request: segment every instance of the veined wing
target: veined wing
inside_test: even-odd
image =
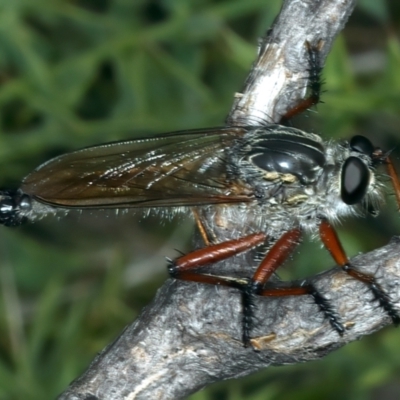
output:
[[[252,200],[251,190],[242,184],[232,181],[228,178],[224,150],[232,145],[233,141],[245,133],[245,128],[215,128],[200,130],[178,132],[161,136],[135,140],[118,142],[86,148],[57,157],[40,166],[24,179],[21,186],[22,191],[42,202],[60,207],[78,208],[185,206],[225,203],[244,202]]]

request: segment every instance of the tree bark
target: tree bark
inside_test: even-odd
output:
[[[153,302],[145,308],[139,318],[124,330],[119,337],[98,355],[84,374],[73,382],[58,399],[182,399],[212,382],[243,376],[268,366],[302,362],[320,358],[345,344],[377,330],[391,322],[364,284],[351,278],[339,268],[334,268],[310,279],[318,290],[333,305],[346,329],[345,335],[340,336],[323,316],[310,296],[270,298],[258,298],[256,305],[256,323],[253,333],[253,344],[259,351],[244,347],[242,341],[242,312],[241,295],[236,289],[169,280],[159,290]],[[279,121],[281,116],[305,95],[309,64],[305,42],[321,44],[321,62],[325,60],[335,37],[343,27],[355,5],[355,0],[286,0],[272,27],[261,41],[258,56],[241,92],[235,95],[233,107],[227,119],[228,125],[257,125]],[[395,239],[385,247],[355,258],[350,262],[361,271],[373,273],[396,307],[400,310],[400,241]],[[218,271],[251,275],[248,253],[218,264]],[[229,230],[220,228],[216,233],[220,241],[229,238]],[[201,215],[206,219],[214,216]]]

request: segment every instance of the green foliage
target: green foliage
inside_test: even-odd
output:
[[[34,167],[54,155],[87,145],[162,132],[222,124],[231,104],[234,92],[240,89],[256,53],[257,38],[264,33],[279,10],[280,2],[256,0],[9,0],[0,3],[0,185],[4,187],[13,186]],[[191,225],[184,221],[160,222],[158,218],[127,215],[115,217],[101,214],[97,216],[77,215],[58,221],[50,219],[16,229],[1,228],[0,234],[0,400],[22,399],[33,400],[52,399],[85,369],[94,356],[122,330],[151,299],[166,276],[163,256],[176,256],[174,249],[188,250]],[[317,113],[303,123],[326,137],[346,137],[358,133],[365,134],[386,149],[398,148],[400,119],[400,46],[397,34],[400,26],[399,6],[365,0],[351,20],[343,36],[338,39],[324,69],[325,92]],[[390,389],[399,395],[396,379],[399,370],[398,343],[399,331],[387,330],[343,349],[318,362],[264,371],[242,380],[219,384],[195,395],[190,399],[337,399],[372,399]],[[383,245],[400,228],[391,210],[377,220],[363,220],[345,226],[341,233],[346,248],[351,255]],[[316,249],[306,242],[295,261],[300,276],[310,274],[308,254]],[[333,265],[327,257],[318,267]]]

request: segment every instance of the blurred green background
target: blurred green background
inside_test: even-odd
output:
[[[264,34],[278,12],[282,2],[274,0],[69,0],[8,0],[0,2],[0,187],[16,187],[21,178],[42,162],[58,154],[92,144],[176,130],[221,125],[230,108],[234,92],[240,90],[256,53],[257,38]],[[86,368],[95,355],[134,319],[167,277],[164,256],[176,257],[176,250],[189,251],[192,223],[182,218],[171,221],[137,215],[116,216],[100,212],[95,215],[73,214],[64,219],[49,218],[34,224],[12,229],[0,228],[0,400],[22,399],[35,400],[52,399]],[[400,154],[400,2],[394,1],[361,0],[342,36],[338,38],[324,70],[324,103],[297,124],[328,137],[347,137],[363,133],[384,149],[393,149],[397,160]],[[322,360],[302,365],[272,368],[240,380],[220,383],[192,396],[190,400],[351,399],[400,399],[400,330],[388,328],[338,351]],[[340,235],[350,256],[384,245],[400,228],[392,198],[380,218],[346,222],[340,229]],[[295,268],[286,268],[282,275],[306,276],[331,266],[332,262],[319,245],[306,242],[294,259]],[[309,252],[319,252],[321,259],[310,268],[307,261]]]

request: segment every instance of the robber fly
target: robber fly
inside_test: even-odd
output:
[[[382,165],[386,166],[399,198],[399,184],[390,158],[363,136],[356,136],[347,142],[324,141],[320,136],[278,124],[268,124],[261,126],[233,126],[177,132],[149,138],[118,142],[87,148],[57,157],[43,164],[23,179],[18,191],[0,191],[0,224],[13,226],[51,214],[72,209],[118,209],[167,207],[175,212],[197,210],[217,210],[222,219],[243,222],[243,231],[234,233],[230,241],[211,243],[207,238],[208,229],[197,215],[197,221],[207,246],[176,259],[168,267],[171,276],[179,279],[235,287],[242,291],[244,297],[243,342],[249,344],[252,325],[252,296],[311,295],[334,329],[341,335],[345,330],[340,319],[325,298],[309,283],[282,288],[266,286],[267,282],[298,244],[303,233],[312,234],[319,232],[322,241],[337,263],[352,277],[365,283],[374,294],[380,305],[396,324],[400,321],[400,316],[387,295],[371,275],[359,272],[351,266],[332,225],[342,218],[370,212],[376,214],[383,203],[384,185],[375,169]],[[213,263],[259,246],[267,249],[252,278],[242,280],[233,278],[202,274],[199,268],[207,264]],[[318,64],[315,68],[311,104],[319,99]],[[309,98],[296,108],[296,113],[310,105]],[[252,219],[252,232],[246,232],[245,221]],[[317,63],[315,54],[309,46],[311,62]]]

